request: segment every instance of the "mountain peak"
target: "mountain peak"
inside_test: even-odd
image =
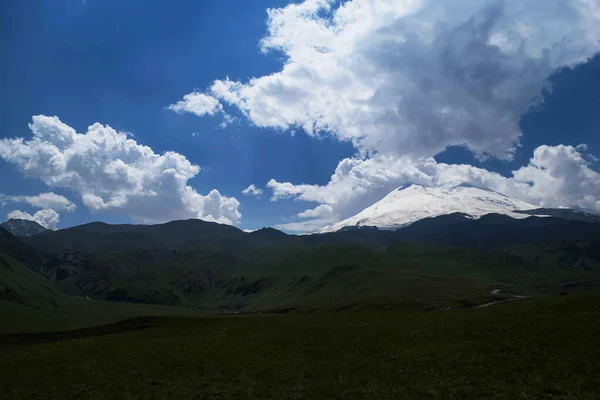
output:
[[[451,187],[452,189],[463,188],[473,188],[490,192],[497,192],[490,188],[482,185],[476,185],[472,183],[463,182],[458,184]]]
[[[249,233],[254,234],[256,235],[259,234],[280,235],[286,235],[285,233],[274,228],[270,227],[262,227],[262,228],[255,230]]]
[[[495,192],[494,190],[486,186],[467,182],[463,182],[447,187],[444,188],[451,190],[453,189],[466,188],[472,188],[479,189],[485,191],[491,192]],[[440,189],[433,186],[429,185],[411,182],[399,186],[396,190],[401,191],[408,189],[418,189],[433,190]]]
[[[377,202],[352,217],[325,228],[320,232],[333,232],[349,226],[375,226],[381,229],[395,229],[406,226],[421,219],[456,213],[460,213],[476,218],[493,213],[506,215],[518,219],[527,218],[528,214],[514,212],[518,210],[530,210],[538,208],[528,203],[508,197],[491,189],[467,183],[463,183],[447,188],[427,186],[413,183],[409,183],[394,190]]]
[[[422,184],[410,182],[400,186],[395,190],[400,191],[401,191],[412,188],[428,188],[429,186]]]
[[[22,219],[9,219],[9,220],[0,224],[1,227],[15,236],[33,236],[47,231],[49,230],[34,221]]]

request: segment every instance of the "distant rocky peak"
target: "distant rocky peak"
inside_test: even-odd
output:
[[[7,221],[0,224],[0,228],[1,227],[15,236],[33,236],[47,231],[49,230],[34,221],[21,219],[11,219]]]

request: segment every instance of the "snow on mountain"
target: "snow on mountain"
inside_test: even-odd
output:
[[[323,228],[320,233],[333,232],[349,226],[376,226],[381,229],[394,229],[402,227],[422,219],[446,214],[457,213],[467,214],[474,218],[478,218],[486,214],[494,213],[506,215],[516,219],[528,218],[530,214],[516,213],[515,210],[531,210],[539,208],[531,204],[511,198],[487,188],[481,188],[466,184],[462,184],[449,188],[436,188],[413,184],[403,186],[391,192],[382,199],[359,213],[338,223]]]
[[[35,221],[19,219],[11,219],[5,222],[0,223],[0,227],[6,230],[15,236],[31,236],[39,234],[48,230],[42,226]]]

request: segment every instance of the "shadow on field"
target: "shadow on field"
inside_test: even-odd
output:
[[[0,346],[25,345],[48,343],[76,339],[113,334],[144,329],[150,327],[151,322],[165,318],[150,316],[148,317],[137,317],[106,325],[67,331],[47,332],[17,333],[0,335]]]

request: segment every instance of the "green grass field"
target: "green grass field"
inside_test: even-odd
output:
[[[84,332],[75,340],[73,334],[36,334],[0,337],[0,392],[6,398],[39,399],[162,399],[166,398],[231,399],[569,399],[577,400],[596,399],[600,397],[600,294],[593,292],[575,294],[520,302],[516,301],[486,308],[439,312],[406,311],[352,312],[275,315],[237,315],[188,318],[160,317],[131,320],[109,329],[99,328]]]
[[[57,308],[37,308],[27,307],[4,301],[0,301],[0,334],[24,332],[58,331],[82,328],[112,323],[126,319],[142,316],[165,316],[196,317],[206,315],[213,312],[203,309],[140,304],[97,301],[91,301],[75,297],[67,297],[57,303]]]

